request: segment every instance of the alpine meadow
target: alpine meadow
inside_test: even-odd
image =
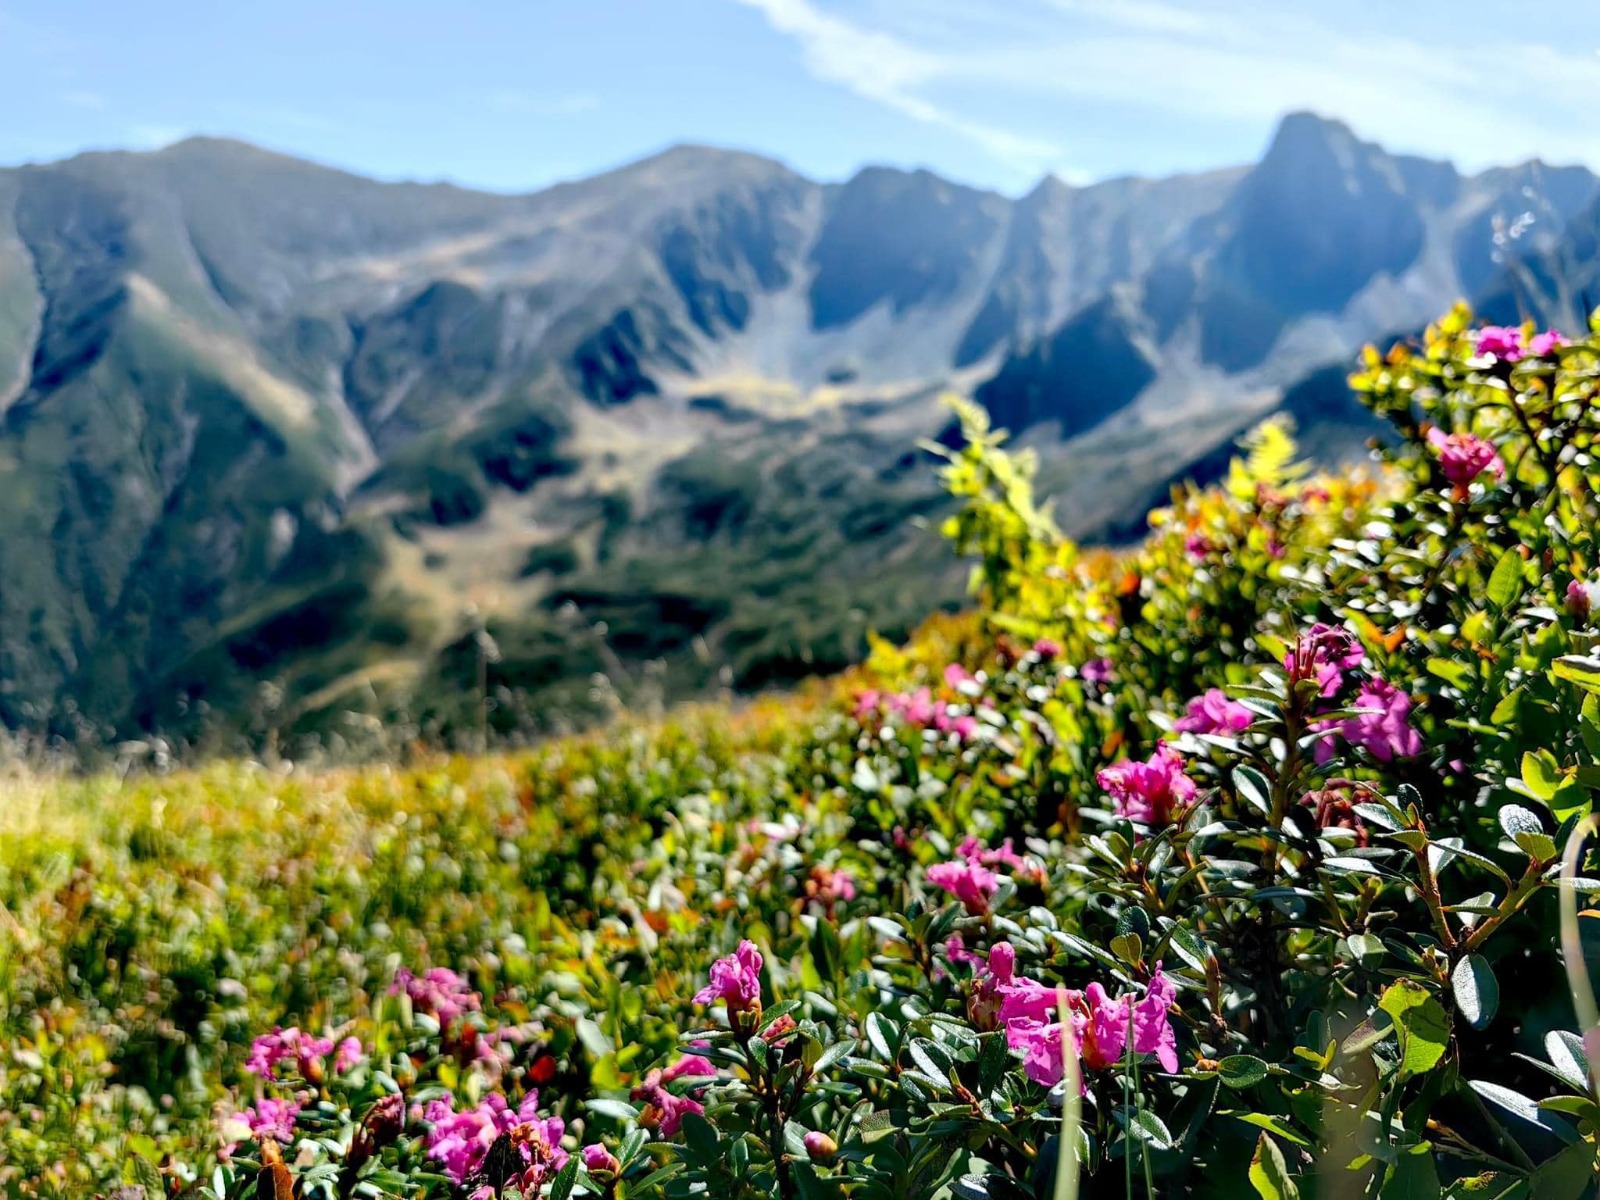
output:
[[[0,0],[0,1200],[1598,1200],[1600,1167],[1600,133],[1592,0],[1548,0],[1533,19],[1474,0],[1298,5],[1249,0],[637,0],[117,5]]]

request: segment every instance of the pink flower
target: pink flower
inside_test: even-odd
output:
[[[399,969],[389,994],[398,994],[403,990],[409,997],[415,1010],[433,1016],[443,1028],[468,1011],[481,1010],[481,998],[459,974],[447,968],[436,967],[428,969],[420,978],[406,968]]]
[[[1129,993],[1112,1000],[1099,983],[1091,983],[1084,992],[1047,986],[1031,980],[1017,979],[1005,991],[1001,1012],[1009,1046],[1024,1053],[1024,1069],[1030,1078],[1044,1086],[1054,1086],[1062,1078],[1063,1027],[1060,1021],[1060,1004],[1065,999],[1073,1049],[1086,1069],[1101,1070],[1116,1067],[1125,1057],[1131,1035],[1134,1054],[1154,1054],[1166,1072],[1177,1071],[1176,1037],[1170,1022],[1170,1009],[1176,994],[1175,985],[1161,973],[1160,964],[1138,999]]]
[[[698,1055],[684,1055],[677,1062],[660,1073],[660,1082],[665,1083],[681,1078],[715,1077],[717,1068],[707,1059]]]
[[[1113,674],[1113,669],[1110,660],[1105,658],[1098,658],[1085,662],[1079,669],[1080,677],[1086,682],[1099,686],[1103,686],[1111,682]]]
[[[985,961],[976,955],[968,955],[968,960],[980,966],[968,998],[968,1012],[975,1025],[984,1030],[995,1029],[998,1025],[1001,1005],[1006,991],[1014,983],[1015,950],[1008,942],[999,942],[991,948]]]
[[[882,696],[879,691],[869,689],[861,693],[857,698],[854,715],[858,722],[864,723],[878,712]]]
[[[1223,734],[1241,732],[1249,727],[1255,716],[1248,707],[1229,698],[1226,692],[1219,688],[1212,688],[1201,696],[1191,700],[1187,706],[1187,715],[1177,721],[1174,726],[1177,731],[1201,734]]]
[[[299,1101],[262,1097],[240,1115],[257,1140],[269,1137],[287,1145],[294,1140],[295,1123],[302,1107]]]
[[[1428,440],[1438,453],[1441,469],[1446,478],[1458,489],[1464,489],[1485,472],[1489,472],[1497,481],[1505,477],[1505,465],[1493,444],[1470,433],[1446,433],[1436,426],[1428,431]]]
[[[1033,643],[1032,652],[1043,661],[1050,661],[1060,656],[1063,649],[1060,643],[1052,639],[1042,638]]]
[[[1284,665],[1292,685],[1304,679],[1317,679],[1319,696],[1330,699],[1343,688],[1344,672],[1361,664],[1365,654],[1358,641],[1343,628],[1317,623],[1308,631],[1298,636],[1294,644],[1285,654]]]
[[[694,996],[694,1003],[704,1005],[715,1003],[719,999],[725,1002],[730,1015],[759,1006],[761,991],[759,975],[764,959],[752,941],[743,940],[734,954],[720,959],[713,963],[710,972],[710,982]]]
[[[1124,760],[1102,770],[1097,777],[1098,785],[1111,794],[1117,815],[1152,826],[1171,822],[1176,807],[1188,804],[1196,795],[1197,785],[1183,772],[1184,760],[1164,743],[1158,743],[1155,751],[1146,762]]]
[[[832,920],[837,903],[855,900],[857,893],[855,878],[850,871],[817,864],[811,868],[803,883],[803,889],[806,900],[820,905],[828,918]]]
[[[1565,591],[1565,607],[1575,621],[1583,622],[1588,620],[1593,610],[1600,605],[1600,584],[1573,579],[1568,584]]]
[[[1030,1079],[1046,1087],[1053,1087],[1061,1081],[1064,1069],[1063,1056],[1063,1026],[1057,1021],[1048,1022],[1040,1020],[1014,1022],[1007,1025],[1007,1044],[1014,1050],[1022,1050],[1024,1057],[1024,1070]],[[1057,989],[1049,989],[1053,1006]]]
[[[591,1173],[604,1173],[615,1174],[621,1170],[621,1163],[603,1144],[594,1143],[583,1146],[580,1153],[585,1168]]]
[[[663,1136],[672,1137],[679,1132],[684,1117],[689,1114],[704,1115],[704,1106],[691,1096],[674,1094],[663,1085],[664,1072],[651,1070],[642,1083],[634,1088],[630,1094],[632,1099],[645,1102],[640,1117],[641,1125],[656,1130]]]
[[[958,846],[957,853],[967,861],[987,866],[1003,865],[1018,870],[1022,870],[1028,867],[1027,860],[1015,851],[1012,838],[1006,838],[999,848],[991,849],[985,848],[975,835],[968,835]]]
[[[975,718],[967,713],[951,717],[948,712],[941,710],[934,715],[934,728],[943,733],[953,733],[959,742],[969,742],[979,728]]]
[[[324,1060],[337,1049],[331,1038],[308,1035],[295,1026],[287,1029],[278,1028],[253,1040],[245,1070],[267,1080],[280,1076],[277,1072],[278,1065],[287,1062],[292,1063],[301,1078],[320,1083],[324,1072]],[[334,1064],[335,1073],[345,1073],[363,1059],[362,1045],[358,1039],[350,1037],[339,1043]]]
[[[1382,763],[1396,758],[1414,757],[1422,752],[1421,738],[1408,722],[1413,700],[1383,679],[1371,679],[1358,691],[1353,707],[1359,711],[1356,715],[1341,722],[1340,730],[1350,744],[1363,747]]]
[[[945,957],[949,963],[980,967],[984,960],[982,956],[966,949],[964,938],[960,933],[955,933],[945,940],[944,947]]]
[[[1521,358],[1524,351],[1522,329],[1515,327],[1484,326],[1476,335],[1476,351],[1481,355],[1491,355],[1508,362],[1514,362]]]
[[[1556,349],[1568,343],[1558,330],[1550,329],[1534,335],[1528,344],[1528,352],[1533,356],[1543,358],[1552,357]]]
[[[1186,536],[1184,545],[1186,553],[1194,559],[1204,559],[1212,552],[1213,546],[1209,539],[1200,533],[1191,532]]]
[[[479,1169],[493,1144],[503,1134],[512,1134],[525,1164],[559,1170],[569,1156],[559,1146],[566,1127],[560,1117],[539,1118],[537,1114],[537,1092],[528,1092],[515,1110],[499,1092],[491,1093],[474,1108],[455,1113],[452,1100],[440,1099],[428,1103],[423,1117],[431,1126],[425,1139],[427,1157],[441,1164],[454,1183],[461,1184]]]
[[[947,686],[956,691],[962,690],[964,685],[977,683],[976,678],[958,663],[951,663],[944,670],[943,677]]]
[[[993,872],[978,864],[963,859],[934,865],[927,870],[926,877],[929,882],[949,893],[962,903],[969,913],[976,915],[987,912],[990,899],[998,889],[998,878]]]
[[[365,1060],[365,1050],[360,1040],[353,1035],[342,1040],[338,1045],[334,1065],[335,1072],[341,1074],[347,1072]]]

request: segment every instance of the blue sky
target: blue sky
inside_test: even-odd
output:
[[[444,4],[277,0],[267,4],[182,0],[0,0],[0,163],[46,160],[94,147],[154,147],[192,133],[227,134],[383,178],[443,179],[500,190],[528,190],[628,161],[679,140],[762,150],[815,177],[841,179],[866,162],[928,166],[952,178],[1017,193],[1050,171],[1074,183],[1123,173],[1160,174],[1242,162],[1258,156],[1279,114],[1302,107],[1338,116],[1390,148],[1452,158],[1467,168],[1536,157],[1600,167],[1600,29],[1594,0],[1549,0],[1526,22],[1501,0],[1326,0],[533,0]]]

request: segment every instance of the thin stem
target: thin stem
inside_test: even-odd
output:
[[[1559,900],[1562,954],[1576,1010],[1591,1079],[1596,1095],[1600,1097],[1600,1009],[1588,976],[1588,969],[1583,954],[1577,902],[1577,890],[1574,882],[1583,843],[1590,834],[1600,828],[1600,817],[1591,815],[1578,825],[1569,838],[1563,854]]]
[[[1073,1042],[1065,988],[1057,988],[1058,1017],[1062,1031],[1063,1079],[1064,1091],[1061,1134],[1058,1143],[1056,1171],[1053,1200],[1076,1200],[1078,1192],[1078,1174],[1077,1149],[1082,1107],[1082,1081],[1076,1046]]]

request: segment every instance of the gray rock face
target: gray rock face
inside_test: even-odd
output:
[[[1297,416],[1319,453],[1350,454],[1367,429],[1337,384],[1359,343],[1415,328],[1459,297],[1481,298],[1491,316],[1571,322],[1585,298],[1600,299],[1600,186],[1587,170],[1531,163],[1464,177],[1447,164],[1389,155],[1331,120],[1294,114],[1254,166],[1160,180],[1120,179],[1078,189],[1051,178],[1017,201],[916,172],[869,168],[841,185],[820,185],[759,156],[692,146],[527,197],[371,181],[231,142],[196,139],[153,154],[98,154],[0,173],[0,719],[66,729],[313,724],[345,708],[400,705],[448,723],[477,677],[481,625],[497,644],[490,685],[548,728],[583,712],[597,670],[630,696],[689,693],[724,680],[754,687],[849,661],[871,627],[894,634],[960,593],[960,572],[925,527],[943,503],[915,443],[946,429],[941,390],[970,390],[1038,451],[1069,528],[1087,536],[1136,532],[1140,507],[1171,477],[1214,461],[1231,436],[1281,404]]]

